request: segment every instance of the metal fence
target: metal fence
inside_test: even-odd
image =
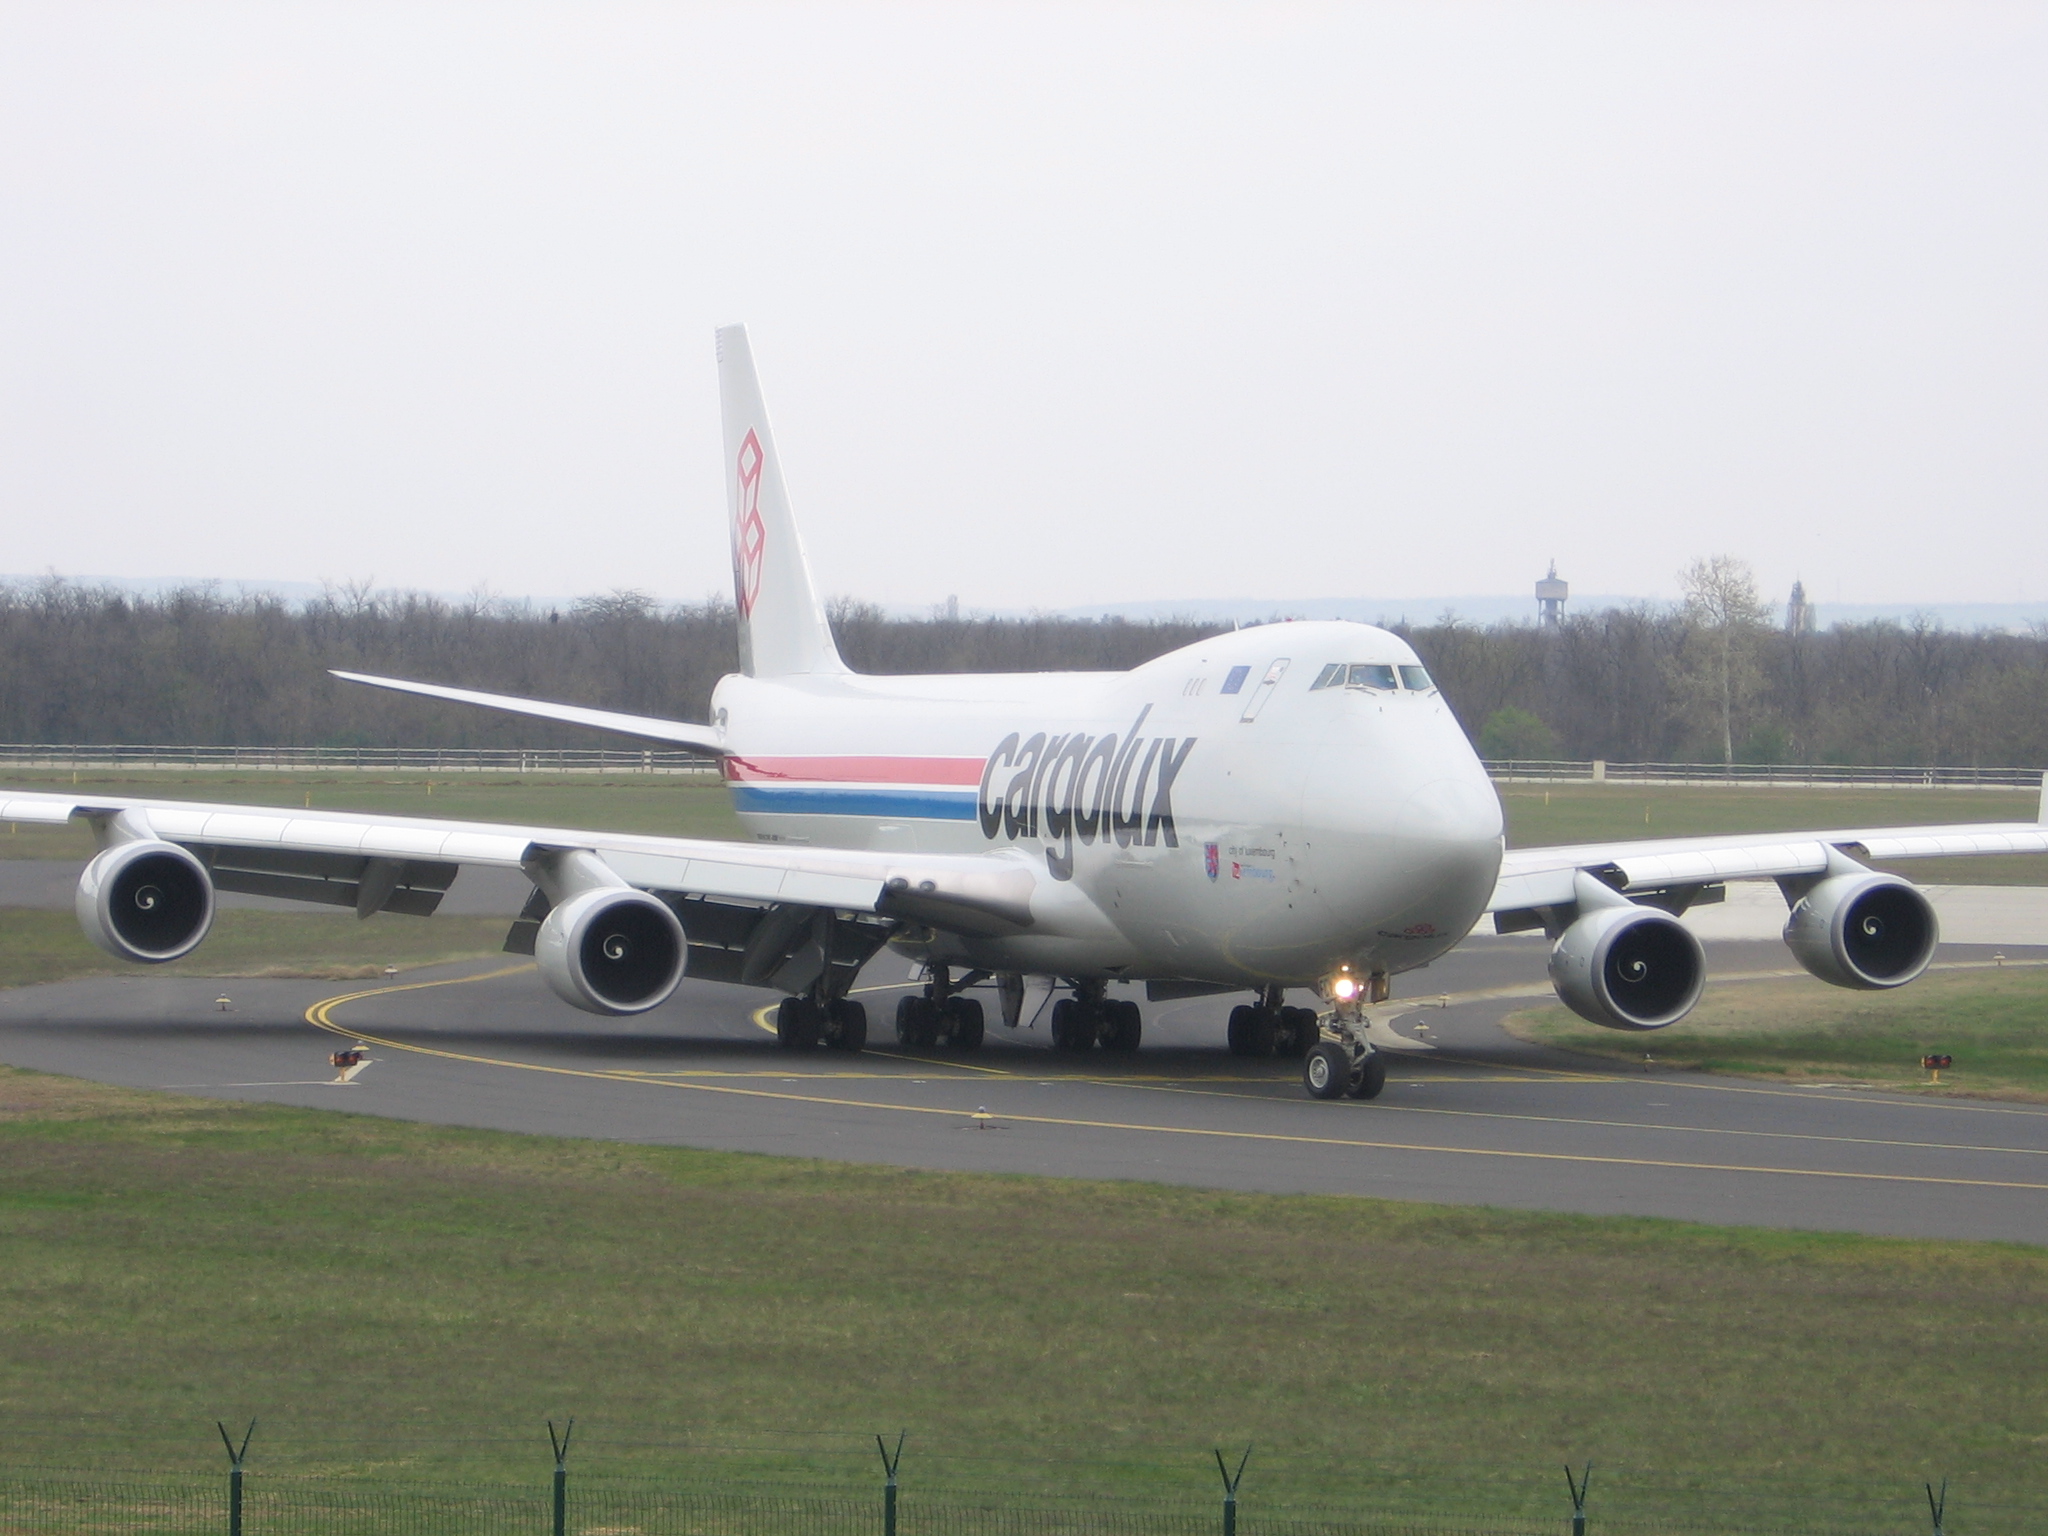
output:
[[[1574,1536],[1854,1536],[1924,1529],[1928,1511],[1901,1500],[1891,1518],[1869,1521],[1758,1520],[1737,1510],[1695,1522],[1606,1516],[1596,1501],[1578,1523],[1560,1485],[1556,1514],[1515,1517],[1478,1514],[1270,1509],[1251,1499],[1226,1511],[1222,1500],[1146,1509],[1110,1499],[1065,1506],[915,1496],[907,1491],[890,1520],[881,1498],[758,1491],[714,1491],[598,1477],[571,1477],[557,1525],[549,1484],[406,1487],[286,1474],[247,1477],[238,1513],[221,1478],[129,1479],[88,1475],[0,1473],[0,1533],[10,1536],[376,1536],[693,1536]],[[1969,1530],[2039,1529],[1980,1519]]]
[[[700,753],[673,749],[548,748],[544,749],[36,744],[0,744],[0,772],[9,767],[46,770],[359,771],[520,774],[647,774],[717,776],[716,759]],[[2036,768],[1660,763],[1542,760],[1488,760],[1487,771],[1498,782],[1607,782],[1682,786],[1893,787],[2039,789],[2044,771]]]
[[[1602,761],[1488,760],[1484,766],[1496,782],[1598,782],[1684,786],[1867,787],[2038,790],[2045,775],[2040,768],[1839,765],[1823,764],[1783,765],[1675,763],[1626,763]]]
[[[1344,1504],[1331,1503],[1323,1471],[1284,1458],[1239,1504],[1251,1455],[1186,1458],[1186,1478],[1143,1478],[1126,1492],[1099,1482],[1071,1487],[1059,1464],[1042,1463],[1024,1487],[990,1492],[986,1483],[958,1484],[957,1453],[902,1476],[904,1437],[872,1439],[864,1473],[842,1453],[796,1480],[707,1454],[705,1446],[676,1446],[672,1476],[647,1466],[588,1475],[570,1468],[571,1423],[559,1434],[548,1424],[552,1468],[535,1454],[529,1481],[460,1481],[375,1453],[360,1466],[292,1466],[290,1453],[274,1471],[247,1456],[256,1426],[232,1435],[221,1426],[228,1461],[214,1474],[72,1469],[0,1464],[0,1536],[119,1533],[151,1536],[536,1536],[1009,1536],[1588,1536],[1857,1536],[1944,1528],[1949,1484],[1813,1486],[1773,1479],[1679,1479],[1623,1469],[1592,1492],[1590,1468],[1451,1469],[1383,1468]],[[2033,1492],[1983,1486],[1957,1511],[1959,1531],[2048,1532],[2048,1508]]]

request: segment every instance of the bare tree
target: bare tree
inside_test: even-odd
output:
[[[1681,678],[1692,685],[1687,691],[1704,695],[1717,712],[1723,764],[1734,762],[1734,713],[1761,687],[1762,677],[1756,662],[1757,643],[1764,631],[1769,612],[1757,593],[1753,571],[1748,563],[1730,555],[1694,559],[1679,573],[1686,622],[1699,644],[1691,658],[1681,657]]]

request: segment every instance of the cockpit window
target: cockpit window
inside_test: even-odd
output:
[[[1402,665],[1399,669],[1404,686],[1411,690],[1421,691],[1431,689],[1434,685],[1425,668],[1419,665]]]
[[[1332,663],[1324,667],[1311,685],[1311,691],[1342,685],[1346,669],[1344,664]]]
[[[1394,666],[1381,664],[1351,664],[1348,669],[1347,687],[1392,690],[1398,686]]]

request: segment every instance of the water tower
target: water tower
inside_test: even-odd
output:
[[[1558,578],[1553,559],[1546,577],[1535,584],[1535,595],[1539,608],[1540,623],[1545,627],[1556,628],[1560,624],[1563,606],[1569,595],[1569,584]]]

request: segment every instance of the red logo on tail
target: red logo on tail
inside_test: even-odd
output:
[[[765,527],[759,511],[760,486],[764,457],[755,432],[749,429],[738,452],[739,503],[732,532],[736,602],[742,618],[749,618],[758,598],[762,577],[766,538]]]

